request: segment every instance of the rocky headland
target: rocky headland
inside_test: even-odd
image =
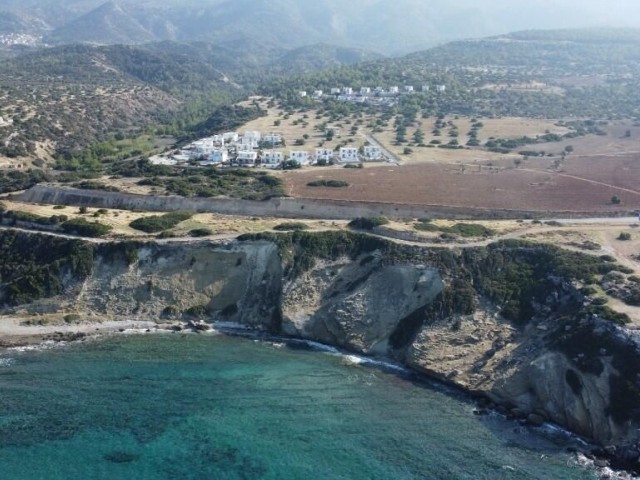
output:
[[[547,245],[518,241],[497,242],[486,247],[430,249],[397,244],[370,236],[338,232],[245,235],[232,242],[155,243],[126,241],[101,244],[35,234],[0,231],[0,304],[5,323],[19,317],[37,325],[39,319],[55,319],[68,330],[95,321],[134,323],[232,322],[270,333],[318,341],[366,355],[389,358],[477,395],[509,414],[535,424],[552,421],[602,446],[602,451],[617,466],[638,470],[640,414],[640,339],[630,318],[604,305],[604,291],[635,293],[638,279],[611,258],[571,252]]]

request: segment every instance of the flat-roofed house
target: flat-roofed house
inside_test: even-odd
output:
[[[382,160],[383,156],[382,149],[377,146],[365,146],[363,149],[363,155],[365,160],[371,161],[375,161]]]
[[[239,166],[243,166],[247,167],[251,166],[255,166],[257,161],[258,156],[257,152],[253,151],[239,151],[236,157],[236,161]]]
[[[309,152],[305,151],[291,151],[289,155],[289,160],[297,162],[298,164],[303,166],[305,165],[309,165],[310,161],[310,157]]]
[[[261,160],[261,165],[267,168],[277,168],[281,165],[284,160],[284,155],[282,152],[274,151],[267,151],[262,155]]]
[[[340,147],[339,161],[342,163],[355,163],[359,161],[358,149],[353,147]]]
[[[316,163],[320,161],[329,162],[333,159],[334,155],[334,153],[332,149],[321,148],[317,148],[315,151],[315,159]]]

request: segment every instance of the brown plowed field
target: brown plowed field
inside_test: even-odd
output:
[[[538,211],[590,211],[597,212],[624,211],[640,209],[640,154],[627,156],[573,157],[565,160],[560,171],[554,171],[546,168],[551,161],[531,159],[523,163],[519,168],[470,165],[464,168],[459,165],[427,164],[399,166],[374,166],[366,165],[364,169],[346,169],[338,167],[327,169],[308,168],[303,170],[283,173],[289,192],[293,197],[336,199],[340,200],[392,202],[398,203]],[[319,178],[345,180],[351,185],[346,188],[307,187],[307,183]],[[623,205],[613,206],[610,201],[615,194],[623,200]]]

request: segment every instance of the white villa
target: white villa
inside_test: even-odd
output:
[[[284,155],[282,152],[272,151],[268,151],[263,154],[261,158],[261,162],[262,166],[269,168],[277,168],[281,165],[284,160]]]
[[[197,141],[192,144],[193,148],[191,150],[191,155],[193,159],[209,155],[214,149],[214,142],[210,139],[203,139],[198,141]]]
[[[399,92],[399,87],[395,86],[391,86],[389,89],[389,93],[392,94],[398,94]]]
[[[299,93],[300,97],[307,97],[307,92],[305,91],[300,91]]]
[[[365,146],[363,153],[364,159],[370,161],[375,161],[382,160],[383,156],[382,149],[377,146]]]
[[[241,140],[242,150],[249,150],[258,148],[261,138],[260,132],[254,131],[246,131],[243,135]]]
[[[444,93],[446,90],[446,85],[437,85],[436,90],[440,93]]]
[[[313,97],[316,98],[321,98],[323,95],[323,91],[321,90],[315,90],[313,93]]]
[[[349,87],[345,87],[344,89],[343,87],[343,94],[346,95],[353,95],[353,88]]]
[[[225,143],[235,143],[239,141],[239,134],[235,132],[227,132],[222,135],[222,138]]]
[[[339,88],[331,88],[330,93],[331,91],[331,95],[339,95],[341,93],[341,89]]]
[[[328,162],[332,160],[334,155],[333,149],[317,148],[315,151],[315,161],[317,162],[321,160]]]
[[[423,93],[424,92],[429,92],[430,90],[430,86],[428,85],[422,85],[421,89]]]
[[[282,135],[275,133],[269,133],[262,138],[262,144],[278,145],[282,143]]]
[[[360,90],[360,94],[363,95],[367,95],[371,94],[371,88],[367,87],[362,87]]]
[[[406,85],[404,88],[405,93],[413,93],[414,91],[414,87],[410,85]]]
[[[305,165],[309,165],[310,161],[310,159],[309,152],[305,151],[291,151],[289,155],[289,159],[296,162],[300,165],[304,166]]]
[[[245,131],[242,137],[244,141],[245,140],[251,140],[260,141],[262,137],[260,132],[258,131]]]
[[[239,151],[236,158],[237,163],[241,166],[255,166],[258,156],[257,152],[253,151]]]
[[[228,160],[228,151],[225,149],[214,149],[209,155],[207,160],[199,164],[204,165],[208,165],[226,163]]]
[[[340,150],[339,161],[342,163],[352,163],[359,162],[358,149],[353,147],[342,147]]]

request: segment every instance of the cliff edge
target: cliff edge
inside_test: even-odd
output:
[[[487,247],[427,249],[400,245],[369,236],[338,232],[245,235],[230,243],[195,242],[191,243],[118,242],[104,244],[7,231],[0,232],[0,304],[4,315],[59,314],[61,318],[108,319],[175,321],[196,318],[211,321],[229,321],[274,333],[319,341],[364,354],[386,357],[487,398],[514,415],[538,424],[548,419],[603,445],[637,445],[640,422],[640,340],[628,317],[604,305],[602,291],[615,280],[617,290],[637,288],[636,279],[611,259],[566,251],[552,246],[518,241],[498,242]],[[638,448],[625,451],[633,462],[640,458]]]

